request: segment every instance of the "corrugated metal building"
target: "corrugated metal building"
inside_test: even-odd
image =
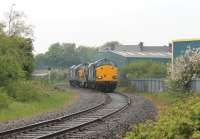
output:
[[[184,55],[186,50],[189,49],[193,50],[197,48],[200,48],[200,38],[198,39],[184,39],[174,40],[172,43],[172,61],[174,61],[178,56],[183,55]]]
[[[107,48],[104,48],[104,50],[99,50],[95,56],[95,60],[102,58],[106,58],[111,60],[116,63],[118,67],[121,67],[131,62],[141,60],[148,60],[157,61],[165,63],[169,62],[171,58],[171,54],[170,50],[168,46],[144,46],[143,43],[138,44],[140,45],[121,45],[111,49]]]

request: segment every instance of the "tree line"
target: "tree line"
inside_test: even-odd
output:
[[[49,67],[58,69],[62,69],[75,65],[86,62],[91,62],[96,53],[101,46],[101,48],[105,48],[109,47],[112,48],[120,44],[116,41],[110,41],[112,42],[108,42],[99,47],[95,47],[81,46],[76,47],[76,44],[74,43],[60,43],[58,42],[51,45],[50,46],[47,52],[43,54],[40,54],[36,55],[35,60],[35,64],[37,69],[45,69],[49,68]]]
[[[75,43],[55,43],[51,45],[46,53],[36,55],[35,60],[36,68],[38,69],[57,68],[61,68],[61,69],[65,68],[84,62],[88,62],[94,55],[96,51],[96,48],[89,47],[83,46],[79,46],[77,49]]]

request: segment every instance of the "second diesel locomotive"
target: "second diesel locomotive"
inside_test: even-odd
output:
[[[118,71],[117,66],[111,61],[107,59],[101,59],[89,64],[88,63],[80,64],[79,65],[70,67],[69,74],[69,79],[70,85],[75,86],[77,86],[85,88],[91,88],[100,90],[106,92],[111,92],[115,89],[117,85]]]

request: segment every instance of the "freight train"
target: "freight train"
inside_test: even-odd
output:
[[[107,59],[101,59],[91,63],[84,63],[77,65],[72,65],[74,66],[70,67],[69,74],[69,82],[71,86],[76,86],[84,88],[90,88],[99,90],[105,92],[110,92],[114,91],[117,85],[118,79],[118,69],[116,65],[111,61]]]

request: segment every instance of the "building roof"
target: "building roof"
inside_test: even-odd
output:
[[[110,52],[120,55],[124,57],[128,57],[143,58],[141,57],[146,58],[171,58],[171,53],[167,51],[168,52],[156,52],[144,51],[138,52],[140,51],[119,51],[113,50],[115,51],[110,51]]]
[[[151,52],[149,51],[154,52],[168,52],[169,51],[169,47],[167,46],[145,46],[144,48],[143,46],[143,51],[148,51]]]
[[[196,41],[200,41],[200,38],[194,38],[190,39],[182,39],[172,40],[172,42],[185,42]]]
[[[115,50],[122,51],[140,51],[141,50],[139,46],[137,45],[120,45],[116,47],[115,46]]]
[[[109,49],[109,47],[106,49],[99,51],[102,52],[111,52],[124,57],[128,57],[145,58],[171,58],[171,53],[170,49],[172,49],[168,46],[144,46],[142,42],[141,42],[137,45],[121,45],[117,46],[113,49]]]

